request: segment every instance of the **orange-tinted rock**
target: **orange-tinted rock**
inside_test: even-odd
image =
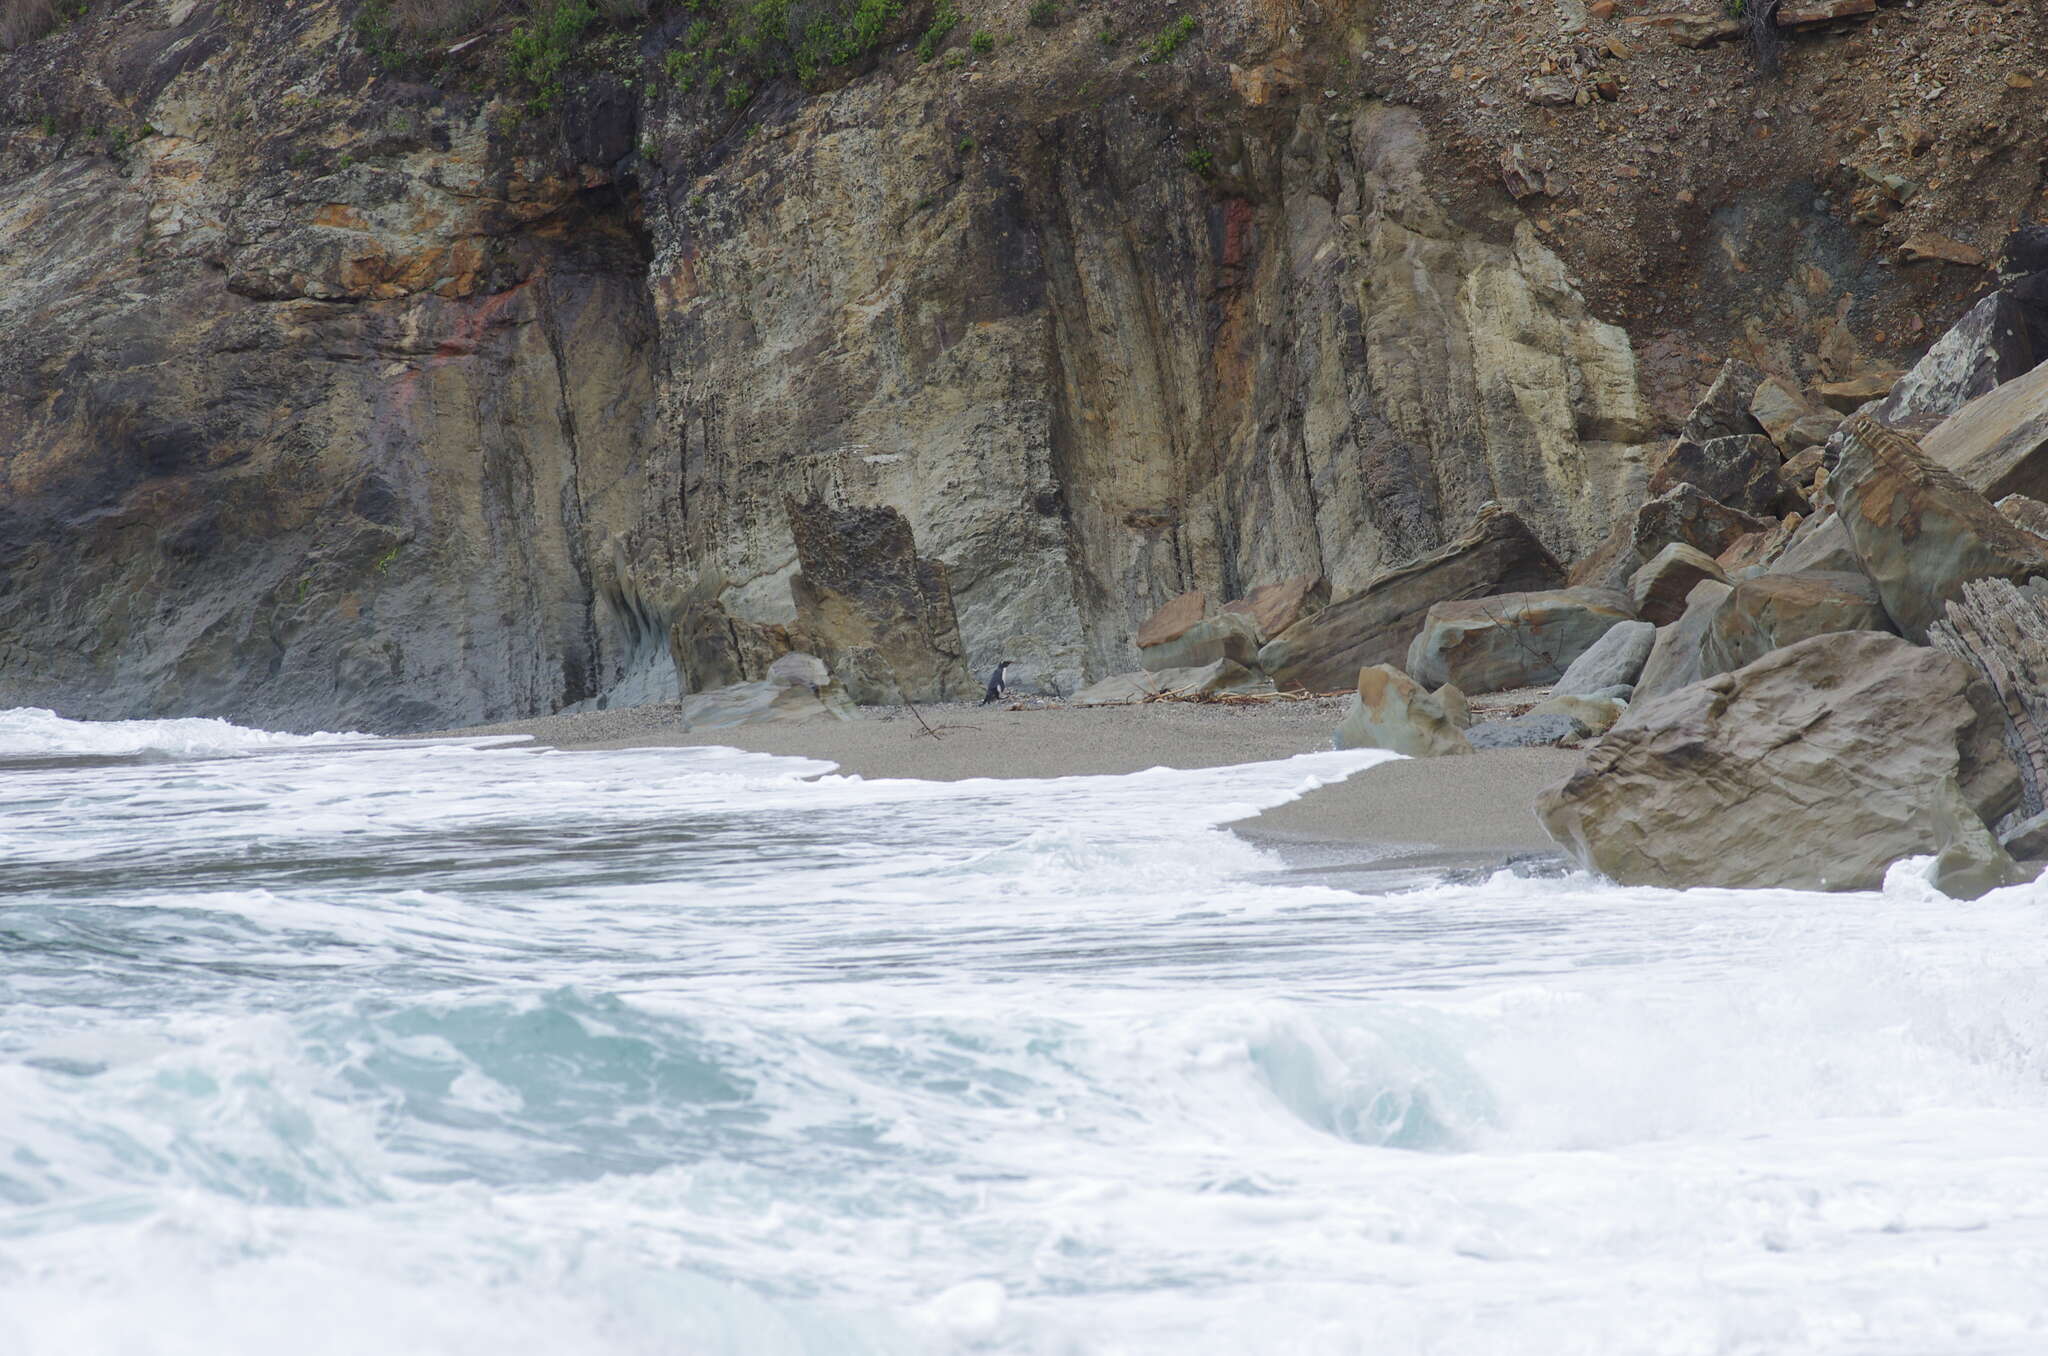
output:
[[[1139,629],[1135,637],[1135,643],[1140,649],[1156,646],[1178,638],[1204,618],[1208,611],[1208,599],[1204,591],[1194,590],[1179,595],[1158,609]]]

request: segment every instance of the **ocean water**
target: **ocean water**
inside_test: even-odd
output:
[[[711,749],[559,754],[509,744],[268,735],[202,720],[83,725],[23,709],[0,714],[0,1354],[799,1355],[890,1353],[2044,1353],[2048,1340],[2048,892],[2021,886],[1966,904],[1939,897],[1910,862],[1870,895],[1621,889],[1584,876],[1448,881],[1375,893],[1308,878],[1215,826],[1374,765],[1374,752],[1125,777],[942,784],[819,776],[825,765]]]

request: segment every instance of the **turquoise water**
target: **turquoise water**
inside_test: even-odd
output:
[[[2048,952],[2034,886],[1955,904],[1902,864],[1881,895],[1627,891],[1581,876],[1446,882],[1378,894],[1309,881],[1215,825],[1372,766],[1382,755],[1339,752],[1246,767],[1034,782],[861,782],[808,762],[702,749],[563,754],[505,745],[263,735],[205,721],[79,725],[20,710],[0,717],[0,1353],[732,1353],[2037,1352],[2048,1349]]]

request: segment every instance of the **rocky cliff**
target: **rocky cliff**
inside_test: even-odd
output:
[[[73,21],[0,57],[0,700],[90,717],[210,713],[268,725],[420,729],[672,689],[667,630],[687,602],[716,598],[739,621],[791,623],[799,562],[789,503],[895,508],[950,586],[964,657],[978,671],[1002,657],[1061,687],[1134,666],[1131,633],[1164,600],[1193,587],[1227,599],[1282,576],[1324,573],[1338,595],[1462,532],[1487,500],[1511,505],[1561,560],[1585,555],[1642,500],[1646,450],[1731,350],[1808,382],[1901,364],[1957,314],[1985,281],[1978,252],[2042,206],[2041,13],[2023,4],[1844,5],[1789,34],[1773,79],[1703,4],[1688,18],[1551,3],[985,4],[948,29],[949,6],[861,5],[881,27],[820,63],[763,66],[736,5],[611,4],[578,19],[554,66],[533,56],[537,24],[584,0],[454,7],[455,29],[394,30],[390,6],[353,0],[95,0]],[[852,8],[777,9],[784,35]]]

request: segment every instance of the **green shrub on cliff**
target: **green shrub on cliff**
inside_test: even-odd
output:
[[[1174,54],[1199,28],[1199,21],[1192,15],[1183,15],[1154,37],[1146,48],[1145,60],[1152,62],[1162,61]]]

